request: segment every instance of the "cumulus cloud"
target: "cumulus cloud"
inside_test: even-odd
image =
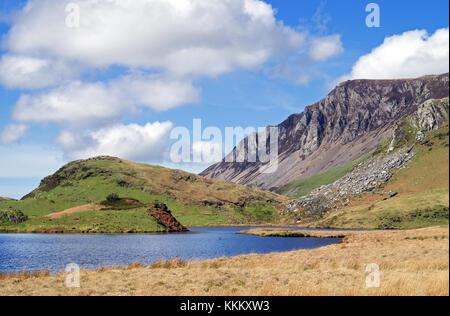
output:
[[[123,99],[122,103],[127,103],[126,98],[130,104],[135,104],[159,111],[165,111],[179,106],[185,104],[189,104],[198,103],[201,98],[198,89],[193,86],[192,82],[186,80],[182,80],[174,78],[164,78],[159,76],[131,75],[120,79],[111,83],[111,89],[118,97]]]
[[[334,56],[341,54],[344,50],[340,35],[332,35],[329,36],[318,38],[313,39],[308,53],[310,58],[315,61],[325,61]]]
[[[339,36],[316,38],[304,31],[286,26],[275,17],[276,13],[270,4],[261,0],[139,0],[128,1],[114,0],[79,0],[72,2],[80,7],[79,27],[67,27],[67,16],[77,12],[66,13],[67,2],[56,0],[28,0],[26,5],[11,18],[11,27],[3,42],[4,55],[0,58],[0,85],[25,90],[13,108],[13,119],[19,124],[56,123],[66,130],[58,138],[59,143],[71,157],[81,158],[99,154],[110,154],[132,159],[151,155],[151,149],[159,146],[157,138],[165,139],[168,123],[155,123],[144,126],[117,124],[146,108],[156,111],[165,111],[182,105],[198,103],[201,99],[200,91],[192,83],[201,76],[213,77],[239,70],[259,70],[286,57],[300,55],[309,62],[322,62],[339,53],[342,47]],[[305,82],[311,79],[311,72],[302,73]],[[307,55],[309,45],[311,48],[309,61]],[[119,136],[124,133],[126,140]]]
[[[18,121],[31,123],[48,122],[57,122],[63,125],[68,124],[88,124],[114,118],[122,112],[122,105],[119,100],[109,93],[107,87],[102,83],[91,83],[75,82],[57,88],[48,92],[44,92],[37,94],[26,94],[21,96],[15,106],[13,112],[13,118]]]
[[[0,143],[5,144],[9,144],[15,142],[24,136],[28,129],[28,126],[21,124],[10,124],[5,127],[0,134]]]
[[[94,83],[74,82],[61,86],[49,91],[45,91],[38,94],[26,94],[21,96],[14,108],[13,117],[17,121],[30,123],[51,122],[74,126],[92,126],[111,121],[126,112],[136,111],[136,106],[143,106],[160,111],[166,110],[187,103],[197,103],[200,98],[199,93],[191,83],[178,80],[169,80],[155,76],[132,75],[106,83],[98,82]]]
[[[173,127],[173,122],[162,122],[148,123],[145,125],[132,124],[126,125],[119,124],[94,131],[89,131],[81,134],[69,131],[64,131],[57,137],[57,142],[64,150],[69,159],[83,159],[100,155],[108,155],[133,160],[147,162],[163,158],[167,151],[167,143],[170,131]]]
[[[99,124],[119,118],[126,111],[133,113],[140,106],[162,111],[186,104],[197,103],[201,95],[191,82],[200,76],[214,77],[231,71],[260,69],[268,61],[276,56],[297,52],[305,43],[306,33],[283,25],[275,16],[275,11],[270,4],[260,0],[136,0],[132,1],[100,0],[80,0],[73,2],[80,7],[79,27],[68,27],[65,22],[68,14],[65,9],[67,3],[56,0],[29,0],[23,9],[12,17],[11,27],[4,39],[5,54],[0,61],[0,85],[27,90],[49,88],[43,91],[24,93],[16,104],[13,117],[20,122],[50,122],[74,125]],[[124,70],[118,77],[96,82],[82,81],[83,75],[105,70],[116,65]]]
[[[58,61],[18,55],[10,55],[6,54],[0,60],[0,84],[10,88],[29,89],[39,89],[55,85],[65,80],[76,77],[77,70],[71,68],[63,62]]]
[[[354,79],[396,79],[418,77],[425,75],[445,73],[449,71],[449,28],[438,29],[434,34],[430,35],[426,30],[419,30],[409,31],[402,34],[389,37],[385,39],[383,44],[373,50],[371,53],[361,57],[353,67],[351,73],[340,78],[339,81]]]
[[[261,65],[276,53],[299,47],[304,36],[276,20],[273,8],[267,3],[257,0],[136,0],[132,1],[90,0],[79,0],[74,2],[80,6],[80,28],[68,28],[65,24],[65,3],[58,0],[30,0],[24,9],[16,16],[12,27],[5,41],[7,49],[18,54],[38,54],[78,61],[96,67],[103,67],[111,65],[120,65],[133,68],[162,69],[177,75],[217,75],[236,69],[252,69]]]

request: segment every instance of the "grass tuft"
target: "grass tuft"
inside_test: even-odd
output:
[[[177,258],[179,259],[167,260],[162,260],[162,259],[150,265],[150,269],[172,269],[183,268],[187,266],[187,261],[181,258]]]

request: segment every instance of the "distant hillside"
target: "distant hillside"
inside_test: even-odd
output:
[[[22,211],[31,218],[28,222],[21,224],[21,228],[33,229],[37,227],[50,228],[83,228],[84,232],[129,230],[144,231],[163,230],[148,217],[149,206],[158,201],[167,205],[176,219],[186,226],[225,225],[260,223],[275,223],[280,221],[279,211],[286,206],[287,198],[274,194],[227,182],[209,179],[178,170],[172,170],[157,166],[145,165],[111,157],[98,157],[90,159],[72,162],[63,167],[54,174],[42,180],[39,187],[19,201],[8,201],[0,202],[0,209],[10,207]],[[124,209],[104,210],[101,204],[113,192],[130,203],[124,205]],[[43,217],[67,210],[69,214],[59,218]]]
[[[201,175],[212,178],[227,180],[242,184],[254,184],[260,188],[278,192],[291,191],[287,193],[296,194],[295,185],[289,186],[294,182],[337,168],[346,166],[374,150],[379,144],[390,135],[395,124],[415,112],[419,105],[430,99],[441,99],[449,96],[449,79],[448,74],[428,76],[415,79],[393,80],[356,80],[344,82],[334,89],[326,98],[306,108],[303,113],[292,115],[278,126],[280,131],[279,166],[277,172],[270,174],[261,174],[261,163],[246,162],[242,163],[228,163],[224,161],[214,165],[204,171]],[[229,155],[237,155],[235,150]]]
[[[15,200],[10,198],[4,197],[0,197],[0,202],[5,201],[13,201]]]

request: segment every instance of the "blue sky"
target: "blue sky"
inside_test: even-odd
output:
[[[136,62],[142,55],[132,55],[120,46],[112,46],[125,52],[111,52],[108,45],[88,44],[80,48],[73,45],[75,52],[56,47],[71,46],[70,38],[54,36],[53,29],[51,14],[63,1],[42,0],[34,2],[30,10],[35,16],[23,13],[23,7],[28,1],[4,0],[0,4],[0,34],[2,38],[0,72],[0,157],[0,196],[20,197],[39,184],[40,178],[49,174],[71,159],[82,158],[90,153],[122,154],[127,159],[173,166],[163,152],[170,128],[176,126],[191,128],[193,118],[201,118],[204,126],[215,126],[221,129],[229,126],[256,127],[278,124],[292,114],[300,112],[308,105],[324,97],[340,79],[415,76],[448,71],[448,63],[443,62],[442,55],[449,55],[439,43],[446,39],[448,47],[449,3],[443,0],[426,1],[386,0],[374,1],[380,6],[381,24],[379,28],[366,27],[366,5],[372,1],[353,0],[303,1],[265,0],[273,8],[275,24],[246,21],[247,43],[237,32],[243,19],[238,0],[230,1],[236,5],[225,10],[227,23],[217,20],[221,31],[216,34],[196,29],[189,36],[177,31],[167,32],[181,26],[175,23],[165,29],[156,27],[142,33],[144,40],[134,42],[129,37],[135,36],[132,28],[122,41],[133,51],[143,49],[147,54],[142,62]],[[75,120],[68,107],[64,114],[45,113],[49,108],[45,103],[56,95],[70,99],[73,94],[67,93],[73,82],[86,89],[86,97],[80,100],[87,103],[92,93],[98,101],[100,113],[103,105],[109,110],[117,107],[117,114],[93,119],[78,113],[80,119]],[[194,55],[187,59],[176,57],[167,62],[164,51],[157,56],[147,52],[159,53],[158,47],[167,45],[167,53],[179,48],[181,42],[189,48],[193,46],[223,45],[228,54],[217,53],[215,46],[207,47],[214,55]],[[138,138],[151,134],[152,141],[148,143],[140,138],[136,140],[148,152],[135,152],[120,145],[118,141],[103,144],[101,138],[110,138],[122,132]],[[394,60],[398,60],[399,68],[367,70],[365,66],[369,59],[383,66],[389,58],[389,47],[383,45],[384,39],[394,37],[389,46],[396,48]],[[410,67],[411,56],[401,50],[402,40],[411,45],[403,47],[415,57],[422,55],[424,49],[437,52],[428,65]],[[173,103],[150,99],[146,91],[158,94],[159,88],[171,94],[184,90]],[[28,79],[17,66],[19,62],[51,73],[32,73]],[[327,44],[324,58],[316,58],[309,53],[316,43]],[[152,15],[139,15],[140,20],[136,19],[136,28],[150,27]],[[101,52],[105,48],[105,55],[111,54],[110,62],[104,62],[89,48],[93,45]],[[136,102],[128,98],[142,82],[144,88]],[[205,166],[183,164],[178,167],[192,171],[198,171]],[[427,30],[429,38],[425,39],[416,33],[403,34],[415,30]],[[167,125],[142,128],[156,122],[171,122]],[[302,43],[286,44],[297,36],[303,38]],[[144,42],[147,36],[157,42],[154,47]],[[224,59],[224,69],[212,69]],[[258,19],[265,19],[271,14],[260,17],[260,11],[255,11]],[[82,2],[81,21],[87,9]],[[265,53],[263,58],[255,58],[258,51]],[[282,31],[281,22],[289,31],[289,35]],[[183,14],[184,24],[192,21]],[[18,105],[25,94],[30,98]],[[131,123],[137,126],[133,131],[128,130]],[[434,35],[437,30],[443,30],[439,37]],[[181,67],[188,69],[181,73],[176,69]],[[175,39],[169,46],[166,38]],[[235,58],[234,54],[243,56],[244,60]],[[216,10],[211,4],[205,10]],[[50,68],[38,68],[44,63]],[[167,8],[161,10],[162,14],[169,12]],[[37,37],[43,36],[41,40],[29,40]],[[47,85],[42,78],[50,78]],[[34,31],[29,25],[38,25]],[[9,73],[19,69],[19,74]],[[129,139],[132,148],[134,139]],[[107,129],[119,125],[115,130]],[[87,84],[95,85],[96,90]],[[366,61],[360,59],[366,55]]]

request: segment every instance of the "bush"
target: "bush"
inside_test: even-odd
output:
[[[0,211],[0,224],[6,224],[4,225],[13,224],[19,224],[24,222],[28,220],[28,216],[26,215],[21,211],[10,208],[10,209],[4,211]]]
[[[119,195],[115,193],[112,193],[108,195],[106,199],[108,202],[112,203],[116,202],[120,200]]]
[[[126,188],[131,186],[130,183],[129,183],[126,181],[122,179],[117,179],[117,184],[121,187],[126,187]]]

